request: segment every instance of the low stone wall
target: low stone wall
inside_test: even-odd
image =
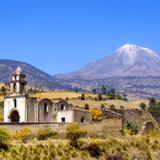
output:
[[[67,125],[66,124],[68,123],[0,123],[0,127],[4,127],[11,131],[11,133],[14,133],[24,128],[29,128],[34,132],[35,132],[40,129],[48,128],[52,128],[55,132],[56,131],[60,132],[65,130]]]

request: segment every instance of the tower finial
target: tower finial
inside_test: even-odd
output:
[[[16,69],[16,74],[18,74],[22,73],[22,69],[19,65]]]

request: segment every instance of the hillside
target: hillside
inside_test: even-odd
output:
[[[9,81],[12,73],[14,72],[18,65],[19,66],[23,69],[23,71],[27,76],[28,84],[31,86],[38,86],[43,88],[52,89],[60,89],[67,88],[67,86],[63,86],[57,79],[58,78],[53,77],[50,75],[40,70],[29,64],[22,62],[10,60],[2,60],[1,58],[0,63],[0,83],[5,83]]]

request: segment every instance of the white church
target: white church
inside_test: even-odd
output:
[[[31,97],[27,94],[26,89],[27,82],[26,79],[26,75],[22,72],[22,68],[21,67],[17,67],[16,71],[12,75],[11,80],[9,84],[9,92],[4,98],[4,122],[9,123],[49,123],[54,122],[58,123],[75,122],[83,123],[87,122],[91,122],[91,113],[86,110],[82,109],[75,108],[72,104],[70,104],[64,100],[54,101],[50,99],[44,98],[46,99],[39,99]]]

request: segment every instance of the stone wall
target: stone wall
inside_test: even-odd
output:
[[[40,129],[49,128],[51,128],[56,131],[60,132],[65,130],[67,125],[66,124],[68,123],[0,123],[0,127],[4,127],[11,131],[11,133],[15,133],[15,132],[27,127],[28,128],[29,128],[34,132],[35,132]]]

